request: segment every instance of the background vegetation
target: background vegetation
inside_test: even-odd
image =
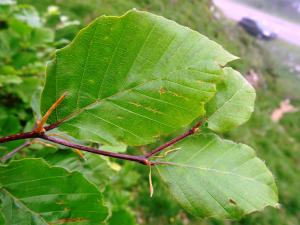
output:
[[[30,6],[19,6],[9,10],[0,5],[0,136],[28,129],[32,126],[33,122],[31,106],[36,107],[40,87],[44,79],[45,63],[50,59],[55,49],[65,46],[74,36],[79,29],[95,18],[103,14],[110,15],[120,15],[129,9],[136,8],[162,15],[194,29],[223,45],[226,49],[242,59],[231,65],[246,75],[251,69],[259,76],[259,82],[256,87],[258,94],[255,113],[248,123],[225,135],[236,141],[240,141],[249,145],[256,149],[258,156],[264,159],[274,174],[279,188],[281,210],[268,208],[261,212],[249,215],[240,222],[221,221],[216,219],[199,220],[190,216],[180,209],[178,205],[172,202],[171,196],[153,179],[155,193],[153,198],[149,197],[147,180],[148,170],[135,164],[97,158],[87,155],[88,161],[79,160],[79,156],[71,151],[60,151],[54,146],[44,146],[38,143],[25,150],[14,158],[30,156],[43,157],[51,164],[63,166],[71,170],[77,170],[86,171],[90,179],[94,180],[103,191],[107,203],[112,209],[112,214],[108,224],[151,224],[267,224],[299,224],[300,218],[300,184],[299,180],[300,164],[300,112],[288,114],[278,123],[274,123],[270,118],[272,112],[282,100],[289,98],[292,104],[299,107],[300,103],[299,87],[300,83],[299,76],[296,68],[300,60],[300,50],[295,47],[279,41],[267,44],[256,40],[249,36],[232,22],[226,21],[212,5],[209,0],[192,0],[188,1],[170,0],[75,0],[45,0],[41,1],[29,0],[19,0],[18,4],[29,4],[37,8],[37,12]],[[21,143],[12,142],[7,145],[1,145],[1,154]],[[26,26],[21,27],[18,21],[22,20],[24,15],[29,16]],[[8,19],[10,24],[17,24],[7,28]],[[148,147],[144,147],[139,150],[144,151]]]

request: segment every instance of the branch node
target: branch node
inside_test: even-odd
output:
[[[145,154],[145,158],[149,158],[157,154],[168,147],[173,145],[185,138],[195,133],[199,130],[201,125],[202,125],[202,121],[198,121],[193,127],[183,134],[169,141],[153,150],[152,151]]]
[[[199,131],[200,129],[201,124],[202,126],[202,122],[200,121],[198,122],[197,122],[195,126],[194,126],[190,129],[191,133],[192,134],[193,134]]]

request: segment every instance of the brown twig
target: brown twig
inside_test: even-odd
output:
[[[55,103],[51,105],[51,106],[47,111],[39,123],[37,120],[37,126],[35,130],[33,130],[37,133],[43,133],[45,132],[44,125],[47,121],[49,117],[52,113],[63,100],[66,97],[67,93],[65,93],[58,99],[57,99]]]
[[[202,123],[199,122],[189,130],[183,134],[178,137],[173,139],[150,152],[146,154],[141,156],[129,155],[125,154],[106,151],[97,149],[79,144],[49,136],[44,133],[37,133],[35,130],[30,132],[22,133],[8,136],[0,138],[0,143],[8,142],[16,140],[38,138],[58,144],[72,148],[100,155],[136,162],[149,166],[156,164],[156,162],[150,161],[149,158],[157,154],[168,147],[195,133],[197,132]],[[23,148],[28,146],[31,142],[29,141],[20,146],[16,149],[9,153],[11,156],[15,154]],[[47,131],[55,128],[58,125],[51,125],[43,129]]]
[[[34,131],[29,131],[31,132],[20,133],[16,134],[3,137],[0,138],[0,143],[4,143],[16,140],[26,139],[35,138],[39,136],[39,134]]]
[[[155,149],[145,155],[146,158],[149,158],[157,154],[168,147],[171,146],[185,138],[195,133],[199,130],[199,128],[202,124],[202,122],[200,121],[193,126],[193,127],[183,134],[167,142]]]
[[[79,144],[74,143],[64,140],[58,139],[44,134],[39,137],[39,138],[55,143],[72,148],[77,149],[88,152],[105,156],[109,156],[109,157],[121,159],[130,161],[134,161],[145,165],[151,165],[152,163],[144,156],[138,156],[130,155],[119,153],[111,152],[103,150],[101,150],[86,146]]]
[[[58,144],[66,146],[72,148],[101,155],[120,159],[137,162],[147,166],[151,166],[155,164],[155,162],[149,161],[149,158],[157,154],[162,151],[168,147],[197,132],[202,123],[203,122],[199,122],[185,133],[169,141],[148,153],[141,156],[130,155],[119,153],[112,152],[101,150],[86,146],[71,142],[67,140],[64,140],[52,137],[45,134],[46,132],[56,128],[66,120],[64,119],[56,122],[48,126],[43,127],[48,118],[56,107],[62,102],[66,95],[65,93],[52,105],[43,117],[41,121],[36,123],[38,125],[32,131],[23,133],[16,134],[0,138],[0,143],[10,142],[15,140],[26,139],[38,138]],[[27,141],[22,145],[12,151],[2,158],[2,161],[5,161],[10,158],[22,149],[30,145],[33,141]]]
[[[26,141],[25,143],[19,146],[7,154],[2,157],[1,161],[4,163],[9,159],[12,158],[12,157],[23,149],[31,145],[33,143],[30,141]]]

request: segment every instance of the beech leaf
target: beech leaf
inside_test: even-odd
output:
[[[265,206],[277,206],[278,202],[277,191],[273,176],[266,166],[264,162],[257,158],[254,151],[249,146],[242,144],[237,144],[228,140],[224,140],[213,134],[200,134],[187,138],[173,147],[179,149],[175,152],[171,153],[161,160],[162,164],[156,166],[162,178],[167,184],[171,192],[181,205],[184,208],[193,215],[201,217],[239,218],[245,214],[258,210],[262,210]]]
[[[108,209],[104,206],[101,194],[95,186],[87,181],[80,172],[69,172],[63,168],[55,167],[50,167],[45,161],[38,159],[23,159],[25,160],[13,161],[8,165],[0,167],[0,189],[1,211],[5,225],[35,225],[58,224],[65,224],[69,222],[80,225],[95,224],[102,224],[108,215]]]
[[[216,82],[223,78],[224,67],[226,63],[237,58],[224,50],[221,46],[195,31],[159,16],[146,12],[132,10],[121,16],[101,16],[81,31],[70,45],[56,52],[55,58],[48,66],[45,86],[41,98],[41,107],[42,115],[64,92],[68,94],[64,101],[59,106],[49,119],[49,124],[64,119],[66,120],[58,129],[78,139],[115,146],[122,145],[143,145],[155,141],[160,135],[170,133],[190,123],[195,119],[205,114],[204,104],[208,102],[214,95],[216,91]]]
[[[227,131],[242,124],[248,120],[254,110],[255,99],[256,95],[255,90],[247,81],[247,80],[243,78],[239,72],[235,71],[231,68],[224,68],[224,81],[217,85],[217,92],[213,99],[206,106],[207,110],[208,120],[208,128],[218,132],[222,132]]]

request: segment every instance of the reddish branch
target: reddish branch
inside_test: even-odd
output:
[[[31,145],[31,141],[26,141],[25,143],[19,146],[4,156],[3,156],[1,160],[3,163],[7,161],[8,159],[12,158],[12,157],[23,149]]]
[[[34,131],[30,131],[32,132],[28,132],[16,134],[8,136],[2,137],[0,139],[0,143],[4,143],[16,140],[24,139],[35,138],[39,136],[39,134]]]
[[[0,143],[10,142],[15,140],[26,139],[38,138],[58,144],[72,148],[92,153],[110,157],[137,162],[149,166],[156,164],[153,162],[149,161],[149,158],[154,155],[157,154],[168,147],[176,143],[190,135],[194,134],[198,130],[201,125],[201,122],[199,122],[193,127],[188,131],[182,135],[164,144],[150,152],[144,155],[140,156],[129,155],[125,154],[117,153],[101,150],[86,146],[75,143],[69,141],[56,138],[46,135],[46,132],[56,128],[65,121],[64,119],[45,127],[43,126],[46,122],[48,118],[55,108],[62,102],[66,95],[67,94],[63,94],[49,109],[43,117],[41,121],[37,121],[36,126],[31,132],[20,133],[0,138]],[[6,161],[22,149],[29,146],[33,142],[27,141],[22,145],[12,151],[5,156],[1,160]]]
[[[34,129],[34,130],[29,132],[21,133],[16,134],[3,137],[0,137],[0,143],[3,143],[12,141],[16,140],[32,138],[36,138],[42,135]],[[49,131],[56,128],[57,127],[63,122],[60,121],[48,126],[45,126],[44,129],[45,131]]]
[[[131,155],[119,153],[111,152],[90,147],[64,140],[52,137],[45,134],[48,131],[53,129],[57,127],[61,123],[56,123],[49,126],[44,127],[44,132],[42,133],[38,132],[34,130],[30,132],[16,134],[0,138],[0,143],[10,142],[15,140],[26,139],[38,138],[58,144],[72,148],[96,154],[125,160],[132,161],[140,163],[144,165],[150,166],[155,164],[155,162],[150,161],[149,158],[157,154],[165,149],[170,146],[193,134],[198,130],[201,125],[201,122],[199,122],[189,130],[183,134],[167,142],[159,147],[144,155],[140,156]],[[29,146],[32,142],[26,142],[26,143],[13,150],[13,151],[7,154],[2,160],[6,161],[6,160],[10,158],[20,150],[24,148]]]
[[[183,134],[165,143],[157,148],[146,154],[145,155],[146,158],[149,158],[154,155],[157,154],[168,147],[171,146],[185,138],[197,132],[198,131],[200,126],[201,126],[202,122],[201,121],[199,122],[189,130]]]
[[[72,148],[77,149],[88,152],[105,156],[121,159],[125,160],[138,162],[145,165],[151,165],[151,163],[148,159],[143,156],[137,156],[124,154],[106,151],[78,144],[74,143],[68,141],[55,138],[44,134],[39,138],[41,138],[48,141],[62,145]]]
[[[198,130],[202,123],[199,122],[189,130],[185,133],[177,137],[146,154],[141,156],[137,156],[118,153],[111,152],[93,148],[68,141],[48,136],[46,132],[56,128],[66,120],[66,118],[48,126],[44,126],[48,118],[55,109],[63,100],[66,96],[65,92],[49,109],[46,113],[41,120],[36,122],[36,127],[30,132],[16,134],[0,138],[0,143],[10,142],[15,140],[26,139],[38,138],[58,144],[72,148],[92,153],[110,157],[131,161],[137,162],[145,165],[150,166],[155,164],[155,162],[149,161],[149,158],[157,154],[162,151],[168,147],[193,134]],[[22,149],[29,146],[33,142],[27,141],[22,145],[12,151],[3,157],[2,160],[6,161]]]
[[[16,134],[0,138],[0,143],[10,142],[15,140],[26,139],[38,138],[58,144],[72,148],[100,155],[131,161],[137,162],[146,165],[150,166],[155,164],[155,162],[150,162],[149,158],[157,154],[165,149],[170,146],[193,134],[198,130],[201,125],[201,122],[199,122],[189,130],[183,134],[169,141],[148,153],[144,155],[140,156],[130,155],[120,153],[116,153],[98,149],[82,145],[68,141],[52,137],[45,134],[46,130],[47,131],[51,130],[57,127],[61,123],[56,123],[46,127],[44,127],[45,132],[41,134],[35,130],[30,132]],[[6,161],[6,160],[10,158],[14,155],[20,150],[24,148],[29,146],[32,142],[26,142],[26,143],[13,150],[13,151],[7,154],[2,160]]]

